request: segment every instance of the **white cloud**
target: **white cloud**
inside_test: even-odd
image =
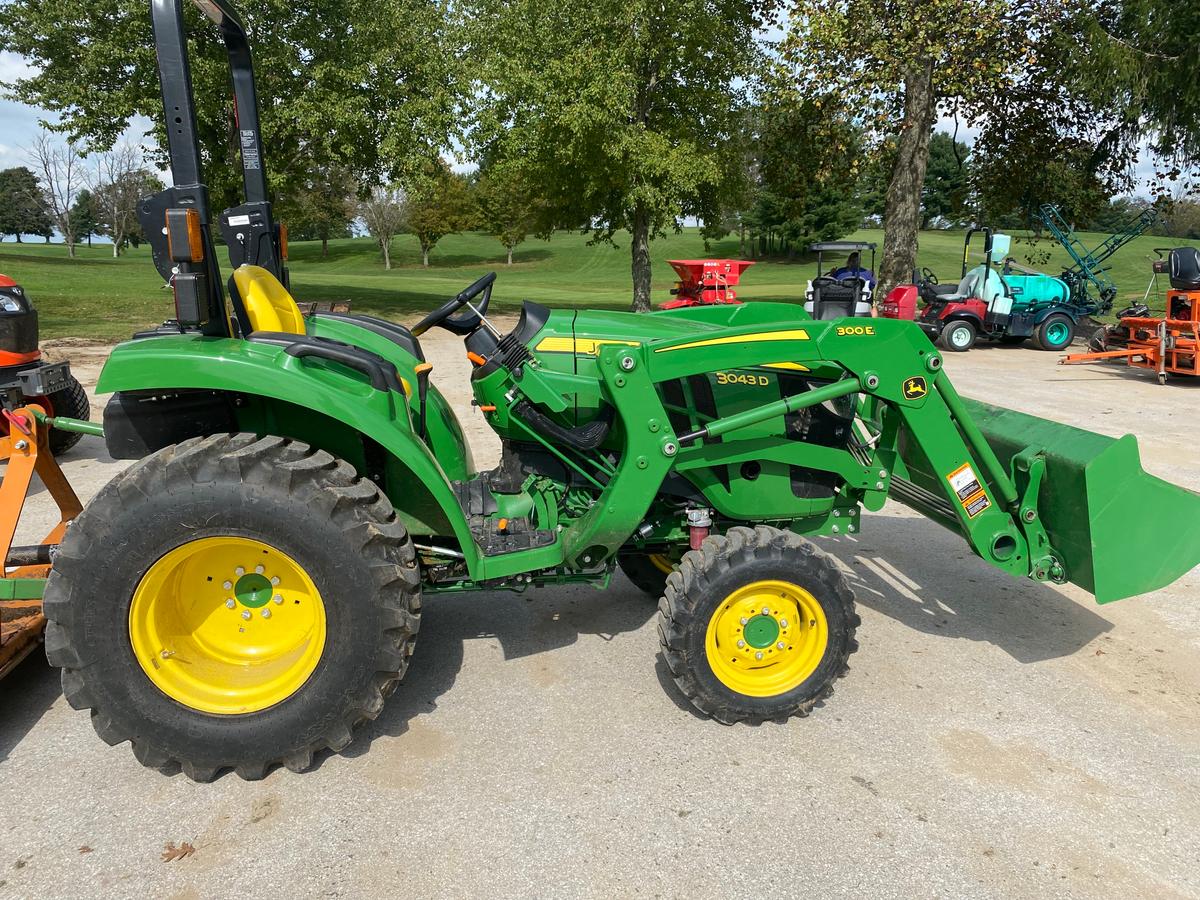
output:
[[[0,82],[11,83],[19,79],[29,77],[34,73],[34,69],[20,55],[6,51],[0,53]]]

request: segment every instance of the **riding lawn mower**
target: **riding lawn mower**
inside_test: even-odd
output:
[[[115,348],[101,376],[107,446],[114,456],[139,460],[102,490],[67,529],[45,590],[48,659],[61,668],[65,696],[110,744],[130,741],[140,762],[206,780],[231,767],[243,778],[261,778],[276,764],[304,771],[318,752],[346,747],[357,724],[376,717],[413,659],[423,603],[442,594],[582,584],[606,588],[618,567],[657,604],[662,653],[677,688],[699,711],[725,724],[805,716],[828,697],[857,645],[856,601],[840,568],[813,538],[856,535],[863,516],[893,498],[957,533],[984,563],[1038,583],[1075,583],[1104,603],[1165,587],[1200,561],[1200,497],[1142,472],[1133,436],[1116,440],[960,397],[943,369],[941,356],[911,321],[811,318],[789,303],[708,304],[640,314],[524,304],[515,327],[503,331],[487,317],[496,274],[485,275],[409,328],[364,314],[301,313],[285,284],[283,248],[268,198],[250,52],[238,15],[227,0],[197,2],[223,35],[233,67],[246,202],[213,218],[202,178],[180,0],[152,0],[174,186],[141,204],[159,270],[174,286],[175,318]],[[436,327],[463,338],[477,410],[503,442],[499,466],[478,472],[453,409],[433,382],[421,342]],[[222,278],[210,225],[225,233],[233,274]]]

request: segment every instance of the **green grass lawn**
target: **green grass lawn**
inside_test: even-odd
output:
[[[386,272],[371,239],[350,239],[332,242],[328,260],[320,259],[320,244],[293,243],[291,267],[295,295],[302,300],[351,299],[354,310],[402,320],[425,313],[491,268],[500,272],[493,299],[493,310],[514,312],[524,298],[555,306],[627,307],[630,296],[630,260],[627,239],[616,247],[588,244],[586,236],[562,232],[548,242],[531,240],[518,247],[512,268],[505,267],[503,250],[495,238],[473,233],[449,236],[437,244],[428,269],[421,269],[416,241],[409,235],[396,239],[392,256],[396,267]],[[62,245],[0,243],[0,271],[22,283],[38,307],[43,337],[127,338],[134,330],[161,322],[173,313],[171,296],[154,269],[146,247],[113,260],[110,246],[80,247],[78,260],[69,260]],[[815,258],[805,255],[793,261],[761,262],[746,274],[739,294],[743,299],[798,301],[815,270]],[[664,301],[675,278],[667,259],[737,256],[736,238],[718,242],[706,252],[697,230],[691,229],[652,242],[655,298]],[[1120,288],[1119,298],[1141,298],[1148,284],[1154,247],[1182,243],[1161,237],[1143,237],[1121,250],[1113,260],[1112,276]],[[944,281],[957,280],[961,266],[962,231],[922,233],[919,262],[937,272]],[[1068,260],[1056,243],[1052,261],[1042,269],[1053,273]],[[862,231],[854,238],[882,243],[881,231]],[[1025,245],[1015,245],[1013,256],[1024,263]],[[1104,235],[1084,235],[1090,247],[1100,242]]]

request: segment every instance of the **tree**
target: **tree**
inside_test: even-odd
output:
[[[44,236],[51,233],[52,226],[44,198],[36,174],[27,167],[17,167],[0,171],[0,238],[12,233],[20,244],[23,234]]]
[[[73,233],[81,240],[85,239],[91,248],[93,235],[99,233],[101,226],[97,216],[95,199],[91,191],[86,188],[80,191],[70,211]]]
[[[707,222],[717,220],[722,198],[744,171],[739,137],[740,111],[759,62],[755,32],[760,20],[752,0],[595,0],[585,3],[546,3],[541,0],[470,0],[460,8],[467,26],[468,58],[479,63],[474,73],[480,85],[469,139],[481,153],[512,161],[545,198],[549,215],[562,225],[589,231],[596,241],[612,242],[622,228],[631,232],[632,305],[635,310],[649,309],[651,276],[650,241],[691,214]]]
[[[943,132],[936,132],[930,137],[929,160],[921,196],[921,228],[928,228],[934,220],[940,219],[949,224],[960,225],[967,217],[967,204],[969,196],[971,172],[968,160],[969,149],[966,144],[957,141],[950,135]]]
[[[1038,0],[1019,3],[997,3],[986,0],[891,0],[884,12],[874,0],[801,0],[792,7],[789,32],[783,44],[783,56],[802,95],[857,111],[878,149],[893,155],[884,211],[885,234],[880,277],[881,293],[908,279],[915,265],[930,135],[940,109],[964,109],[969,113],[979,97],[1002,88],[1023,62],[1024,36]]]
[[[404,194],[397,186],[375,187],[365,200],[359,204],[358,212],[368,232],[377,242],[381,250],[385,269],[389,271],[392,267],[390,254],[392,241],[395,235],[400,232],[404,222],[406,207]]]
[[[507,253],[507,265],[511,266],[514,249],[532,233],[537,232],[542,213],[541,204],[532,191],[528,181],[517,166],[502,163],[491,165],[481,173],[475,187],[475,201],[481,227],[500,241]]]
[[[753,168],[758,184],[758,199],[751,216],[756,231],[767,231],[766,253],[773,253],[777,236],[779,251],[793,255],[815,240],[837,239],[856,229],[862,218],[862,204],[857,192],[862,141],[861,128],[841,109],[802,97],[777,79],[768,80],[762,103],[756,111],[757,133],[753,143],[758,158]]]
[[[281,219],[287,223],[291,240],[320,240],[322,245],[321,258],[328,258],[328,243],[330,239],[349,236],[351,223],[356,215],[355,185],[352,176],[344,170],[334,169],[312,173],[279,203]]]
[[[445,5],[424,0],[379,0],[369,3],[335,0],[300,5],[269,0],[241,9],[253,42],[258,76],[264,146],[274,151],[266,162],[272,190],[287,196],[313,172],[338,165],[366,183],[413,173],[445,147],[458,121],[457,56],[449,45]],[[152,120],[156,162],[165,164],[165,123],[159,90],[150,17],[144,3],[82,0],[13,0],[0,5],[0,49],[24,55],[34,74],[18,80],[9,92],[10,98],[51,111],[61,123],[60,130],[90,150],[112,148],[137,115]],[[199,141],[205,173],[215,209],[233,205],[239,197],[240,169],[225,50],[217,29],[190,3],[184,3],[190,35]]]
[[[143,169],[141,151],[132,145],[126,144],[96,155],[96,169],[93,181],[93,193],[100,225],[100,233],[107,235],[112,241],[114,259],[118,257],[132,230],[137,225],[137,210],[139,201],[149,193],[145,188],[150,173]]]
[[[73,143],[69,142],[64,144],[54,141],[48,132],[42,131],[36,139],[31,151],[36,165],[47,210],[53,225],[63,237],[70,259],[75,257],[76,235],[70,213],[84,180],[82,161]]]
[[[476,214],[469,182],[465,176],[453,173],[445,163],[439,160],[414,185],[406,194],[403,228],[418,239],[422,255],[422,267],[429,267],[429,253],[443,236],[470,228],[474,223]]]

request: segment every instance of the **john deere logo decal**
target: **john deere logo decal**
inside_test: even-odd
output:
[[[904,383],[903,388],[903,395],[905,399],[914,400],[922,398],[926,396],[928,392],[927,380],[923,377],[918,376],[907,379]]]

